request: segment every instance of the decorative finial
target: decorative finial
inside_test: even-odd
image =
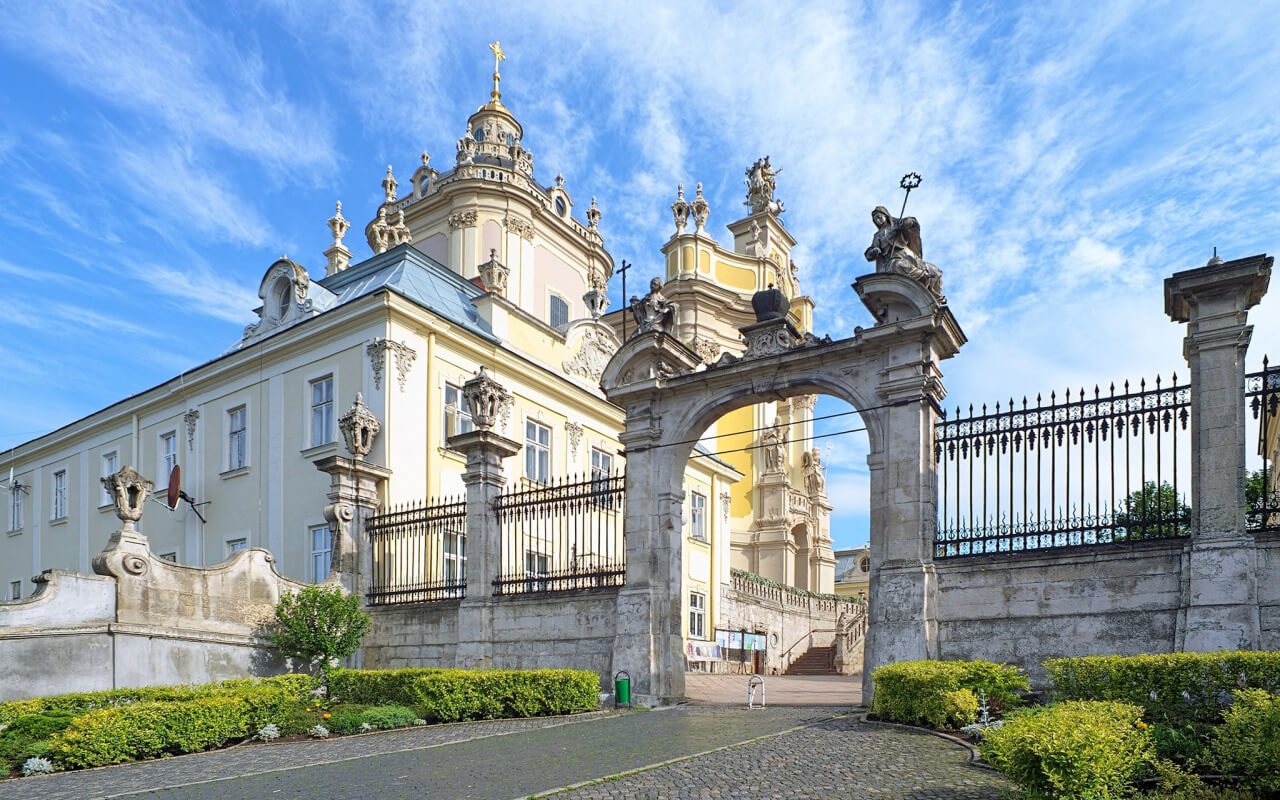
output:
[[[597,230],[602,215],[597,203],[597,199],[594,195],[591,200],[591,204],[586,213],[588,224],[588,228],[593,231]]]
[[[676,235],[681,235],[683,232],[688,220],[690,205],[685,201],[683,184],[678,184],[677,197],[671,208],[676,229]]]
[[[565,181],[563,174],[558,173],[555,178],[555,188],[563,190]]]
[[[709,214],[709,206],[703,194],[703,184],[699,181],[696,185],[696,192],[695,197],[690,209],[694,217],[695,223],[695,233],[703,233]]]
[[[364,403],[362,393],[357,391],[354,403],[350,409],[339,418],[338,425],[343,436],[347,450],[357,459],[363,459],[372,449],[373,441],[381,429],[376,417]]]
[[[491,96],[492,101],[496,103],[500,103],[500,82],[499,63],[507,58],[499,42],[495,41],[489,45],[489,49],[493,52],[495,60],[494,64],[493,81],[493,88]]]
[[[422,151],[420,158],[421,160],[421,166],[425,168],[429,166],[430,156],[428,152],[426,150]]]
[[[915,172],[911,172],[903,176],[900,182],[900,188],[905,189],[904,201],[898,218],[902,218],[905,213],[905,208],[910,192],[921,184],[922,179],[920,174]]]
[[[1216,245],[1213,249],[1213,254],[1205,266],[1216,266],[1224,263],[1223,259],[1218,255]]]
[[[336,203],[336,208],[335,215],[328,220],[327,224],[332,233],[334,246],[341,246],[343,243],[343,238],[350,227],[350,222],[346,220],[342,213],[342,204],[339,199]]]
[[[386,175],[381,184],[384,188],[386,203],[393,203],[396,198],[396,192],[398,184],[393,174],[392,166],[389,164],[387,167]]]

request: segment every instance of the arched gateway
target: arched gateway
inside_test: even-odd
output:
[[[634,302],[638,319],[650,320],[616,352],[600,380],[609,400],[625,409],[626,519],[627,576],[619,597],[613,663],[629,669],[637,698],[650,703],[670,703],[684,696],[684,677],[681,656],[681,531],[684,467],[696,440],[711,423],[735,408],[817,392],[841,398],[860,412],[869,436],[871,546],[870,629],[865,648],[864,698],[870,698],[870,669],[885,662],[937,656],[932,549],[936,517],[936,485],[932,435],[945,393],[938,363],[956,354],[966,338],[944,301],[915,278],[881,271],[858,279],[853,288],[876,319],[876,326],[839,341],[800,335],[784,314],[761,312],[768,302],[756,304],[758,321],[742,329],[747,349],[741,357],[726,356],[704,369],[698,356],[669,334],[659,295]]]

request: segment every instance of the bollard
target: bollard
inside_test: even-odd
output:
[[[631,689],[629,672],[624,671],[620,671],[615,674],[614,680],[615,708],[625,705],[631,707]]]
[[[761,708],[765,708],[765,688],[763,678],[758,675],[752,675],[748,682],[748,687],[747,696],[749,709]],[[754,705],[755,691],[758,686],[760,690],[760,699],[761,701],[759,705]]]

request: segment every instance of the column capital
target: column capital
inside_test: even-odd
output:
[[[1213,318],[1223,318],[1222,323],[1244,325],[1247,310],[1258,304],[1268,288],[1273,258],[1263,253],[1248,257],[1178,272],[1164,280],[1165,312],[1175,322],[1186,322],[1196,326]],[[1220,324],[1211,327],[1224,327]]]

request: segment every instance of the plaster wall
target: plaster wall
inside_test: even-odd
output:
[[[715,627],[752,632],[765,632],[768,639],[764,669],[770,674],[779,674],[811,647],[824,647],[832,645],[838,617],[845,604],[838,601],[815,598],[775,587],[758,584],[735,577],[731,583],[722,587],[720,615]],[[790,654],[783,655],[790,648]]]

